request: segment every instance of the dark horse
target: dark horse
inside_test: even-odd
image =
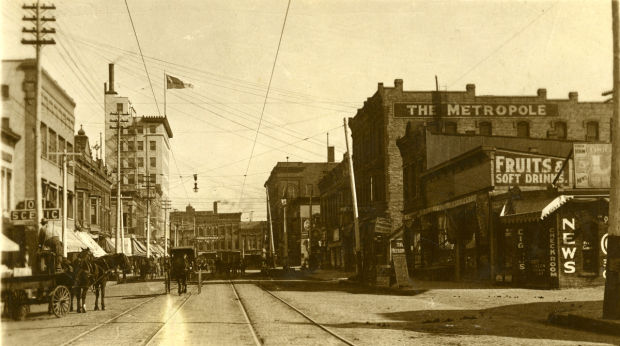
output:
[[[177,281],[178,291],[179,295],[187,292],[187,277],[190,270],[190,264],[186,254],[182,256],[173,257],[172,264],[171,276]]]
[[[101,293],[101,309],[105,311],[105,289],[107,282],[111,277],[112,272],[119,267],[123,270],[128,270],[131,266],[128,257],[122,253],[115,254],[110,254],[95,259],[92,266],[91,275],[92,285],[95,292],[95,303],[94,310],[99,310],[98,301],[99,303],[99,296]]]
[[[77,297],[77,313],[86,313],[85,304],[85,300],[88,288],[92,283],[90,279],[91,277],[90,272],[94,258],[91,251],[88,249],[82,249],[82,250],[71,264],[71,272],[73,280],[73,285],[70,291],[71,295],[70,307],[70,311],[73,311],[73,298]]]

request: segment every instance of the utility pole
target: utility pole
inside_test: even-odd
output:
[[[344,118],[345,144],[346,142],[346,154],[348,163],[350,179],[351,190],[352,200],[352,204],[354,220],[355,243],[356,261],[356,274],[361,282],[362,270],[362,264],[361,245],[359,229],[359,218],[357,204],[356,190],[354,172],[353,164],[351,154],[349,148],[349,140],[347,118]]]
[[[128,116],[130,113],[113,112],[109,115],[116,115],[118,119],[110,121],[116,123],[116,126],[111,126],[110,129],[116,129],[117,131],[117,181],[116,185],[117,189],[117,210],[115,240],[115,252],[117,253],[124,252],[124,248],[119,251],[120,246],[120,242],[119,238],[122,225],[121,226],[122,221],[121,192],[121,131],[123,127],[120,123],[125,123],[129,121],[125,119],[121,119],[121,116]]]
[[[56,9],[54,5],[43,5],[37,0],[36,4],[28,5],[23,5],[22,9],[32,11],[32,16],[28,17],[24,16],[21,20],[34,23],[35,26],[30,28],[23,28],[22,32],[34,35],[34,40],[30,39],[22,39],[20,43],[35,46],[36,75],[35,94],[35,110],[34,133],[34,153],[35,157],[34,164],[34,177],[33,194],[35,199],[36,213],[35,225],[38,225],[40,220],[43,216],[42,193],[41,152],[41,145],[40,141],[41,135],[41,129],[40,125],[41,119],[41,102],[42,80],[41,55],[41,50],[43,45],[55,44],[54,38],[46,39],[46,35],[55,33],[55,28],[43,28],[45,23],[55,21],[55,17],[49,17],[43,16],[45,11]]]
[[[269,191],[267,186],[266,188],[266,194],[267,208],[269,221],[270,235],[270,252],[272,263],[272,267],[275,267],[274,245],[272,218],[270,205],[269,196]]]
[[[612,0],[612,22],[613,44],[613,99],[612,142],[611,176],[610,187],[609,220],[607,246],[607,262],[605,287],[603,309],[603,318],[616,320],[620,319],[620,156],[620,38],[620,25],[618,0]]]
[[[286,271],[288,268],[288,245],[287,226],[286,211],[287,205],[287,201],[284,197],[281,201],[281,202],[283,206],[283,234],[284,242],[283,265],[283,269]]]
[[[167,218],[168,214],[168,210],[171,209],[171,200],[167,199],[161,201],[162,205],[161,207],[164,211],[164,219],[165,217],[164,226],[164,257],[166,257],[168,252],[168,234],[169,230]]]
[[[66,258],[67,256],[66,226],[67,222],[67,184],[68,186],[67,177],[67,168],[68,156],[73,156],[81,154],[77,152],[68,153],[65,147],[63,152],[51,152],[47,154],[53,155],[57,155],[61,158],[62,166],[63,181],[62,208],[62,215],[61,226],[62,234],[61,238],[63,247],[63,257]]]

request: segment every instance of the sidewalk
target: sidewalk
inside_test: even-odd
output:
[[[566,311],[560,311],[549,314],[548,321],[553,324],[570,328],[594,332],[620,336],[620,320],[610,320],[602,319],[602,309],[603,301],[591,301],[593,302],[588,302],[578,309],[573,309]]]

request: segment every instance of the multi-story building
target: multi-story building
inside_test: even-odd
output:
[[[322,229],[325,234],[326,250],[325,264],[328,264],[331,268],[335,268],[350,271],[355,270],[355,236],[353,226],[353,215],[350,182],[350,177],[348,163],[346,157],[335,167],[321,178],[318,185],[321,196],[321,220],[320,224]]]
[[[151,233],[152,238],[163,237],[166,229],[165,218],[161,208],[161,201],[168,198],[168,176],[169,172],[170,140],[173,135],[166,116],[138,116],[127,97],[118,96],[114,88],[114,65],[109,64],[109,85],[106,85],[105,100],[106,127],[105,132],[105,151],[106,165],[111,168],[115,181],[116,177],[118,155],[120,155],[121,167],[121,192],[124,197],[130,197],[122,202],[123,210],[123,224],[128,234],[135,234],[140,237],[146,237],[146,228],[147,207],[150,213]],[[115,223],[116,217],[116,198],[112,200],[112,216]],[[120,154],[118,149],[120,136]],[[121,129],[116,128],[120,123]]]
[[[574,139],[596,141],[610,140],[611,104],[597,102],[579,102],[577,92],[570,92],[566,100],[547,99],[546,89],[539,89],[536,96],[477,96],[474,84],[468,84],[465,91],[404,91],[402,79],[396,79],[393,87],[384,87],[382,82],[373,96],[369,98],[350,121],[353,143],[353,156],[362,238],[373,239],[372,243],[363,243],[365,260],[377,264],[387,264],[389,259],[389,235],[399,230],[402,224],[403,196],[403,171],[408,176],[407,180],[414,179],[416,173],[424,170],[425,164],[423,160],[405,167],[395,140],[404,134],[408,123],[413,129],[422,126],[432,131],[450,134],[473,134],[530,138]],[[413,191],[415,185],[407,185],[407,191]]]
[[[14,146],[13,171],[20,173],[12,175],[14,197],[7,207],[12,210],[24,208],[24,201],[35,199],[35,146],[34,142],[35,126],[40,126],[41,164],[40,168],[42,180],[41,187],[44,208],[62,208],[62,191],[66,187],[68,197],[67,214],[68,218],[67,229],[74,229],[74,179],[72,171],[68,169],[67,186],[63,187],[62,157],[58,154],[66,151],[73,152],[74,131],[75,115],[74,117],[75,102],[44,68],[42,72],[40,124],[36,124],[35,104],[36,88],[36,65],[33,59],[25,60],[3,60],[2,69],[2,117],[9,119],[11,129],[22,138]],[[28,247],[30,261],[34,262],[37,240],[38,222],[34,220],[27,224],[20,223],[11,227],[14,232],[16,242]],[[50,226],[57,230],[61,228],[61,220],[52,220]]]
[[[264,253],[265,249],[264,241],[268,225],[266,221],[249,221],[240,223],[240,239],[242,255],[246,266],[260,267],[263,257],[267,253]]]
[[[227,262],[232,262],[239,259],[241,255],[242,244],[240,234],[241,212],[235,213],[219,213],[217,207],[217,202],[214,202],[212,211],[197,211],[189,204],[184,211],[173,210],[170,214],[170,218],[171,232],[173,243],[179,246],[194,246],[198,254],[205,254],[211,258],[218,258]]]
[[[264,185],[267,189],[269,194],[269,205],[277,260],[282,265],[286,264],[291,266],[302,265],[309,259],[310,252],[318,248],[318,243],[321,239],[320,234],[315,234],[313,219],[321,213],[320,194],[318,183],[322,176],[339,164],[333,162],[316,162],[312,163],[298,162],[278,162],[271,172],[270,176]],[[284,221],[286,223],[287,243],[284,242]],[[285,247],[288,249],[285,257]],[[287,258],[287,263],[282,262]]]
[[[74,157],[76,199],[75,200],[75,218],[76,222],[83,230],[88,231],[94,235],[100,235],[106,237],[114,237],[114,219],[112,219],[111,198],[111,188],[113,181],[111,174],[100,157],[93,157],[90,144],[89,139],[84,130],[81,127],[74,139],[76,155]]]
[[[0,189],[1,193],[1,200],[3,221],[9,218],[10,210],[13,204],[14,198],[14,168],[15,146],[17,142],[21,139],[21,136],[11,129],[10,124],[10,119],[7,117],[2,117],[2,147],[1,172],[2,177]]]

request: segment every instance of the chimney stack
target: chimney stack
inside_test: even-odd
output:
[[[115,64],[111,63],[109,65],[109,86],[108,93],[111,94],[115,94],[114,87],[114,65]]]
[[[327,161],[328,163],[332,163],[335,162],[335,147],[333,146],[328,146],[328,154]]]
[[[213,213],[216,214],[218,213],[218,201],[214,201],[213,204]]]

